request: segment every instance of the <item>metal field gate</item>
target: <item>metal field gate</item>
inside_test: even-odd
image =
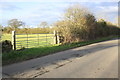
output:
[[[26,48],[30,48],[44,46],[49,46],[54,44],[54,34],[15,34],[15,43],[16,49]]]

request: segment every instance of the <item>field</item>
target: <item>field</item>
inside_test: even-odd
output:
[[[25,48],[31,48],[35,47],[46,46],[53,45],[54,43],[54,35],[52,34],[27,34],[29,35],[25,34],[17,34],[16,37],[16,49],[20,49],[24,47]],[[2,37],[2,42],[4,40],[8,40],[12,41],[12,35],[10,34],[3,34]]]
[[[8,40],[12,41],[12,34],[2,34],[2,42],[4,40]]]

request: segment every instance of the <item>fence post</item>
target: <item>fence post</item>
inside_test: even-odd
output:
[[[47,37],[47,33],[46,36],[46,46],[48,46]]]
[[[27,49],[28,47],[28,32],[27,34]]]
[[[60,42],[59,35],[58,34],[58,30],[56,36],[57,34],[57,44],[61,43]]]
[[[37,34],[38,36],[38,47],[39,45],[39,34]]]
[[[54,32],[54,44],[57,44],[57,35],[55,29]]]
[[[16,32],[14,31],[12,31],[12,40],[13,50],[16,50]]]

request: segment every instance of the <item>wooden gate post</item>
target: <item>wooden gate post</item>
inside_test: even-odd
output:
[[[61,43],[60,42],[59,35],[58,34],[58,30],[56,34],[57,36],[57,44]]]
[[[54,44],[59,44],[60,42],[59,38],[58,31],[54,31]]]
[[[12,31],[12,42],[13,50],[16,50],[16,35],[15,31]]]
[[[54,31],[54,44],[57,44],[57,34],[55,30]]]

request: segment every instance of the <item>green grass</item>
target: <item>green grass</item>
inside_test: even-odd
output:
[[[12,41],[12,34],[2,34],[2,42],[4,40],[8,40]]]
[[[117,38],[117,36],[109,36],[111,37],[100,38],[96,40],[86,41],[73,43],[69,44],[61,45],[54,45],[43,47],[32,48],[19,51],[12,51],[8,53],[3,53],[2,56],[3,65],[6,65],[14,63],[23,61],[39,57],[44,56],[50,54],[52,54],[56,52],[62,51],[73,48],[87,45],[94,43],[95,43],[108,40],[115,38]]]

